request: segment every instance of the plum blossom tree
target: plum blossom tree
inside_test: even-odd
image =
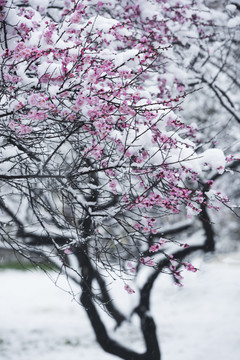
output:
[[[147,1],[114,1],[76,0],[66,1],[2,0],[0,4],[1,28],[1,100],[0,105],[1,129],[0,198],[2,243],[33,261],[33,254],[38,254],[42,260],[52,264],[68,279],[78,284],[81,289],[80,301],[86,311],[99,343],[106,351],[127,360],[157,360],[161,358],[155,323],[149,312],[151,290],[160,273],[165,272],[172,276],[177,287],[182,285],[184,271],[198,271],[186,257],[197,250],[214,251],[214,239],[207,209],[219,211],[219,202],[228,205],[228,199],[219,192],[210,190],[214,180],[224,173],[225,167],[235,167],[234,157],[226,158],[222,151],[216,148],[200,151],[195,126],[185,122],[179,114],[184,99],[196,90],[189,86],[187,72],[183,70],[181,57],[175,49],[182,48],[185,55],[191,56],[194,46],[205,48],[214,31],[210,20],[198,15],[198,7],[190,1]],[[101,306],[119,326],[127,317],[111,302],[108,281],[117,277],[122,281],[122,289],[138,299],[138,304],[131,312],[139,317],[146,350],[141,354],[125,347],[111,338],[99,314]],[[180,232],[192,225],[194,216],[200,216],[207,238],[198,244],[189,244],[181,240]],[[148,272],[147,280],[136,286],[134,280],[146,268]],[[173,226],[172,216],[179,221]]]

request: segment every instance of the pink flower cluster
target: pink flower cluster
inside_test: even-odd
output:
[[[20,15],[21,17],[21,15],[25,17],[25,18],[30,20],[35,15],[35,11],[32,9],[26,9],[23,7],[19,9],[18,15]]]
[[[19,82],[21,79],[19,76],[15,75],[11,75],[7,73],[5,74],[4,75],[5,82],[6,81],[14,84]]]
[[[180,287],[184,286],[183,285],[181,282],[181,281],[183,278],[182,274],[182,270],[177,270],[177,266],[179,265],[183,265],[185,269],[192,272],[196,272],[197,270],[191,263],[185,262],[182,263],[173,258],[173,255],[170,255],[170,260],[169,258],[170,263],[170,265],[169,267],[175,279],[177,280],[175,284]],[[188,244],[184,244],[187,245],[188,248]]]
[[[154,260],[147,256],[148,257],[141,257],[139,260],[141,263],[150,267],[152,267],[156,266],[156,262]]]
[[[179,198],[175,197],[170,198],[170,197],[163,198],[160,194],[155,193],[151,192],[148,197],[142,196],[138,196],[134,204],[129,205],[129,209],[135,206],[138,208],[147,208],[151,209],[153,206],[162,207],[168,209],[169,209],[174,213],[178,213],[179,211],[178,207],[179,205]]]
[[[187,248],[191,246],[190,245],[186,243],[184,244],[180,244],[180,248],[181,247]]]
[[[67,247],[64,251],[64,253],[68,255],[72,254],[72,251],[68,248]]]
[[[102,145],[97,144],[94,142],[93,146],[86,148],[85,152],[85,156],[88,157],[92,156],[97,160],[101,160],[102,158],[103,150],[104,150]]]
[[[5,6],[7,2],[7,0],[0,0],[0,21],[4,20],[5,17],[5,13],[4,9],[5,11]]]
[[[125,284],[124,289],[130,294],[134,294],[135,293],[135,289],[134,291],[128,284]]]
[[[185,96],[185,86],[175,74],[169,74],[168,62],[172,62],[165,53],[172,44],[181,43],[178,33],[173,31],[172,25],[183,25],[189,22],[198,29],[200,34],[204,36],[199,15],[190,18],[187,5],[175,2],[175,6],[169,6],[165,0],[156,1],[165,18],[155,16],[144,18],[143,2],[122,1],[109,12],[110,2],[95,1],[86,6],[81,1],[65,0],[65,7],[59,24],[51,20],[40,6],[38,15],[29,7],[20,9],[18,15],[23,17],[14,24],[8,24],[16,48],[5,49],[2,55],[6,95],[11,100],[16,99],[12,120],[6,119],[6,128],[14,131],[22,136],[32,132],[35,124],[40,141],[45,141],[44,135],[48,131],[51,136],[55,129],[60,138],[67,133],[66,144],[69,142],[71,148],[63,159],[71,158],[73,168],[91,164],[91,170],[96,171],[99,183],[99,206],[106,202],[111,204],[120,184],[126,190],[118,204],[123,205],[121,209],[127,229],[133,228],[133,237],[140,234],[143,239],[147,239],[149,235],[159,233],[155,217],[171,213],[178,214],[184,204],[190,213],[198,214],[201,210],[199,204],[205,204],[205,196],[201,191],[187,188],[185,178],[197,182],[198,174],[176,159],[176,165],[171,163],[172,150],[175,155],[182,146],[189,147],[180,136],[174,136],[174,133],[184,132],[194,137],[195,129],[172,116],[165,120],[169,113]],[[148,250],[151,254],[160,251],[168,240],[161,237],[158,242],[151,245]],[[177,270],[178,263],[171,257],[170,268],[180,287],[181,271]],[[153,268],[158,264],[149,256],[140,258],[139,262]],[[80,171],[76,171],[76,182],[87,184],[87,177],[83,178]],[[99,25],[98,12],[107,14],[106,22]],[[130,261],[126,266],[132,275],[136,272],[136,268]],[[186,269],[193,272],[197,270],[192,264],[182,263]],[[155,77],[158,81],[152,88],[158,91],[149,90],[149,86]],[[124,289],[131,294],[136,292],[126,284]],[[35,15],[42,16],[42,22],[34,22]],[[217,195],[222,202],[226,203],[229,199]],[[6,1],[0,0],[0,5],[4,6]],[[54,156],[49,158],[49,164],[54,160]],[[65,254],[69,254],[70,249],[64,249]],[[171,127],[171,133],[167,131],[165,127]],[[131,213],[129,223],[126,214]],[[180,244],[186,249],[189,244]],[[156,149],[156,153],[152,156],[152,149]],[[155,160],[158,154],[159,162]],[[212,179],[207,184],[212,185]],[[56,144],[56,157],[58,148]]]
[[[36,59],[40,58],[43,52],[38,48],[36,47],[28,47],[24,42],[20,42],[14,49],[12,54],[14,59],[18,61],[31,59]]]
[[[191,263],[183,262],[183,264],[186,270],[187,269],[189,271],[196,272],[197,270],[198,269],[194,267]]]
[[[158,242],[158,243],[151,245],[149,249],[149,252],[158,252],[165,243],[166,243],[167,239],[163,238],[160,238]]]
[[[133,262],[128,261],[126,265],[130,272],[130,273],[135,274],[136,272],[136,268],[134,264],[131,263]]]
[[[147,233],[157,234],[157,230],[154,226],[156,219],[154,218],[148,218],[146,215],[143,220],[144,223],[148,223],[144,225],[138,222],[137,222],[133,225],[134,229],[135,229],[140,232]]]
[[[109,187],[110,185],[111,191],[115,194],[117,194],[117,184],[116,180],[113,180],[109,182]]]
[[[33,93],[28,97],[28,101],[29,105],[38,107],[42,109],[46,109],[51,110],[55,109],[57,107],[51,102],[50,102],[48,97],[41,93]]]
[[[14,131],[20,135],[24,135],[28,134],[32,132],[32,127],[28,125],[20,124],[16,124],[14,120],[11,120],[8,125],[11,129],[12,130]]]
[[[76,7],[75,11],[71,17],[70,19],[71,23],[75,23],[76,24],[80,23],[80,22],[82,19],[83,14],[85,14],[85,6],[83,4],[79,3]]]

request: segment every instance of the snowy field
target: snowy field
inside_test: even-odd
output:
[[[171,284],[169,277],[163,275],[154,288],[152,310],[156,317],[163,359],[164,360],[240,360],[240,252],[224,257],[215,257],[207,260],[195,259],[194,263],[201,270],[197,273],[185,273],[184,288],[179,288]],[[83,309],[66,293],[54,286],[45,274],[38,272],[24,272],[12,270],[1,270],[0,275],[0,360],[80,360],[113,360],[118,358],[104,353],[96,342]],[[139,350],[143,348],[141,339],[134,324],[126,324],[114,335],[126,344],[130,343]],[[125,290],[119,289],[118,298],[126,298]],[[134,295],[128,295],[127,302],[134,301]],[[111,320],[107,321],[111,327]]]

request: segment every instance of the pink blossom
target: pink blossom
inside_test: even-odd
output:
[[[135,223],[134,226],[134,227],[136,230],[140,230],[141,229],[141,225],[139,223]]]
[[[8,125],[12,130],[15,130],[16,126],[16,122],[15,124],[14,120],[11,120]]]
[[[16,129],[18,133],[21,133],[19,134],[24,135],[32,132],[32,127],[27,125],[21,124],[19,124],[17,129]]]
[[[147,233],[151,231],[149,230],[151,230],[149,226],[144,226],[143,228],[143,232]]]
[[[184,285],[183,284],[179,282],[175,282],[175,286],[176,285],[179,287],[183,287]]]
[[[129,260],[126,265],[129,270],[132,274],[135,274],[136,272],[136,268]]]
[[[128,284],[125,284],[124,289],[130,294],[131,294],[135,293],[135,289],[134,291]]]
[[[174,277],[178,280],[182,280],[183,278],[182,274],[181,276],[181,271],[174,271]]]
[[[198,269],[194,267],[191,263],[183,262],[184,267],[189,271],[196,272],[197,270]]]
[[[215,183],[214,182],[213,180],[208,180],[205,182],[211,186]]]
[[[117,192],[117,188],[116,190],[117,184],[116,180],[113,180],[109,182],[109,185],[112,191],[112,192],[116,194]]]
[[[64,253],[68,255],[72,254],[72,251],[68,248],[67,247],[64,251]]]
[[[150,252],[155,252],[159,251],[161,247],[160,248],[160,244],[156,243],[158,244],[154,244],[150,246],[149,251]]]
[[[161,237],[159,240],[160,247],[161,246],[162,246],[166,243],[167,239]]]
[[[136,267],[132,267],[130,270],[131,273],[134,274],[136,273]]]
[[[139,260],[140,262],[148,266],[153,267],[156,265],[155,261],[150,258],[152,257],[141,257]]]

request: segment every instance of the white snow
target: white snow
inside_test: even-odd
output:
[[[230,4],[229,3],[226,7],[226,10],[230,11],[230,13],[234,13],[236,9],[236,5]]]
[[[240,25],[240,16],[237,16],[233,18],[228,21],[228,27],[233,28]]]
[[[118,54],[116,58],[115,57],[114,62],[117,67],[122,65],[126,63],[128,67],[132,67],[136,66],[139,62],[137,57],[138,51],[137,49],[129,49],[125,51]],[[131,58],[132,60],[133,61],[129,62]]]
[[[196,267],[200,269],[197,273],[184,272],[184,288],[172,285],[170,278],[166,275],[161,276],[153,291],[152,302],[152,312],[156,319],[163,360],[236,360],[240,358],[240,309],[239,305],[240,291],[239,283],[240,271],[240,254],[236,253],[231,255],[211,258],[206,261],[196,258],[193,262]],[[1,320],[0,335],[0,358],[6,360],[63,360],[67,358],[73,360],[113,360],[118,358],[103,352],[96,342],[84,310],[73,300],[71,295],[54,286],[44,273],[36,272],[22,272],[6,270],[0,272],[0,316]],[[126,345],[142,351],[143,347],[141,338],[137,330],[137,321],[133,318],[133,324],[126,324],[114,335]],[[121,286],[115,296],[119,299],[125,299],[125,292]],[[128,307],[134,300],[134,295],[129,295]],[[111,328],[112,324],[110,319],[106,321]]]
[[[34,8],[35,9],[41,8],[45,9],[47,8],[49,4],[49,0],[41,0],[39,3],[39,0],[28,0],[30,6]]]
[[[202,158],[201,161],[202,165],[206,164],[206,165],[211,167],[214,170],[218,171],[219,174],[222,174],[224,171],[226,163],[225,157],[223,151],[219,149],[208,149],[201,154]]]
[[[207,192],[205,192],[205,194],[208,198],[210,200],[215,200],[216,198],[217,192],[214,190],[210,190]]]

